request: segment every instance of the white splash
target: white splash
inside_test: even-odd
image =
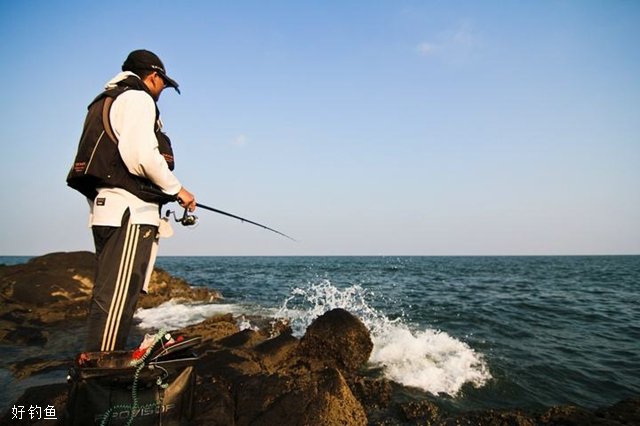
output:
[[[381,333],[372,336],[374,347],[369,363],[383,367],[386,377],[407,386],[416,387],[435,394],[444,393],[455,396],[466,382],[476,387],[482,387],[491,377],[481,355],[477,353],[466,344],[450,336],[446,333],[429,329],[417,332],[412,332],[402,324],[397,324]]]
[[[259,327],[256,326],[251,324],[250,320],[248,319],[243,315],[242,314],[238,320],[237,319],[239,330],[244,330],[249,329],[255,331],[259,331]]]
[[[455,396],[466,382],[476,387],[482,387],[491,377],[482,355],[477,353],[465,343],[454,338],[443,332],[429,329],[414,331],[400,319],[391,320],[370,306],[366,300],[368,293],[362,287],[355,285],[341,290],[332,285],[330,281],[325,280],[317,284],[312,284],[306,289],[297,288],[292,291],[292,296],[286,300],[276,316],[289,318],[295,335],[301,336],[308,325],[318,316],[334,308],[343,308],[359,317],[370,330],[374,346],[369,362],[372,368],[382,368],[387,378],[407,386],[415,387],[434,394],[444,393]],[[296,308],[289,308],[290,303]]]
[[[235,313],[240,309],[237,305],[229,304],[185,304],[174,300],[170,300],[156,307],[147,309],[138,308],[133,317],[140,321],[139,327],[145,329],[162,329],[173,330],[185,327],[189,325],[198,323],[214,315],[218,314]]]

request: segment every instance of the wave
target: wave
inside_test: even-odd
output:
[[[369,304],[370,293],[357,284],[343,289],[338,289],[327,279],[319,283],[310,285],[306,288],[295,288],[275,316],[290,319],[295,334],[301,336],[313,319],[334,308],[342,308],[358,316],[369,329],[374,346],[369,362],[371,368],[382,368],[386,378],[407,386],[415,387],[434,394],[446,393],[453,396],[457,395],[464,384],[468,383],[476,387],[481,387],[492,378],[483,356],[476,352],[465,343],[441,331],[432,329],[414,330],[400,317],[392,320]]]
[[[294,334],[300,338],[314,319],[331,309],[342,308],[359,317],[370,331],[374,346],[369,362],[370,368],[382,370],[385,377],[406,386],[414,387],[430,393],[456,396],[467,382],[476,387],[481,387],[492,378],[483,356],[466,344],[442,331],[430,329],[416,330],[401,317],[391,319],[380,311],[372,307],[369,300],[373,295],[357,284],[343,289],[336,288],[328,279],[318,283],[311,283],[305,288],[294,288],[278,310],[244,306],[236,304],[185,304],[172,300],[152,309],[137,309],[135,317],[143,329],[177,329],[200,322],[213,315],[231,313],[236,316],[241,329],[254,328],[245,315],[265,314],[289,320]]]

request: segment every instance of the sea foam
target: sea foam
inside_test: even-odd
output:
[[[314,318],[334,308],[342,308],[358,316],[369,329],[374,346],[369,362],[371,368],[381,368],[388,379],[435,394],[443,393],[455,396],[466,382],[476,387],[482,387],[491,377],[488,368],[481,354],[477,353],[465,343],[441,331],[429,329],[415,330],[400,317],[393,320],[372,307],[367,299],[371,296],[362,286],[355,285],[339,290],[326,279],[319,283],[311,284],[306,288],[295,288],[276,315],[290,320],[295,335],[301,336]]]
[[[237,313],[239,309],[238,305],[228,304],[186,304],[174,300],[170,300],[156,307],[147,309],[138,308],[133,317],[139,321],[138,327],[145,329],[163,329],[172,330],[182,328],[192,324],[198,323],[216,314]]]

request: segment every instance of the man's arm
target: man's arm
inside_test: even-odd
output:
[[[166,193],[174,195],[181,191],[182,186],[177,178],[169,169],[164,157],[160,154],[154,130],[156,115],[155,105],[151,97],[144,91],[132,90],[124,93],[118,97],[112,106],[110,117],[113,129],[119,141],[118,148],[121,156],[130,173],[149,179]]]

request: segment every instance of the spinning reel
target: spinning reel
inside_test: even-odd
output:
[[[187,209],[185,207],[183,215],[180,219],[176,216],[175,211],[169,210],[166,211],[165,217],[169,218],[173,215],[174,220],[179,223],[180,223],[184,226],[193,226],[198,224],[198,217],[194,215],[189,214]]]

